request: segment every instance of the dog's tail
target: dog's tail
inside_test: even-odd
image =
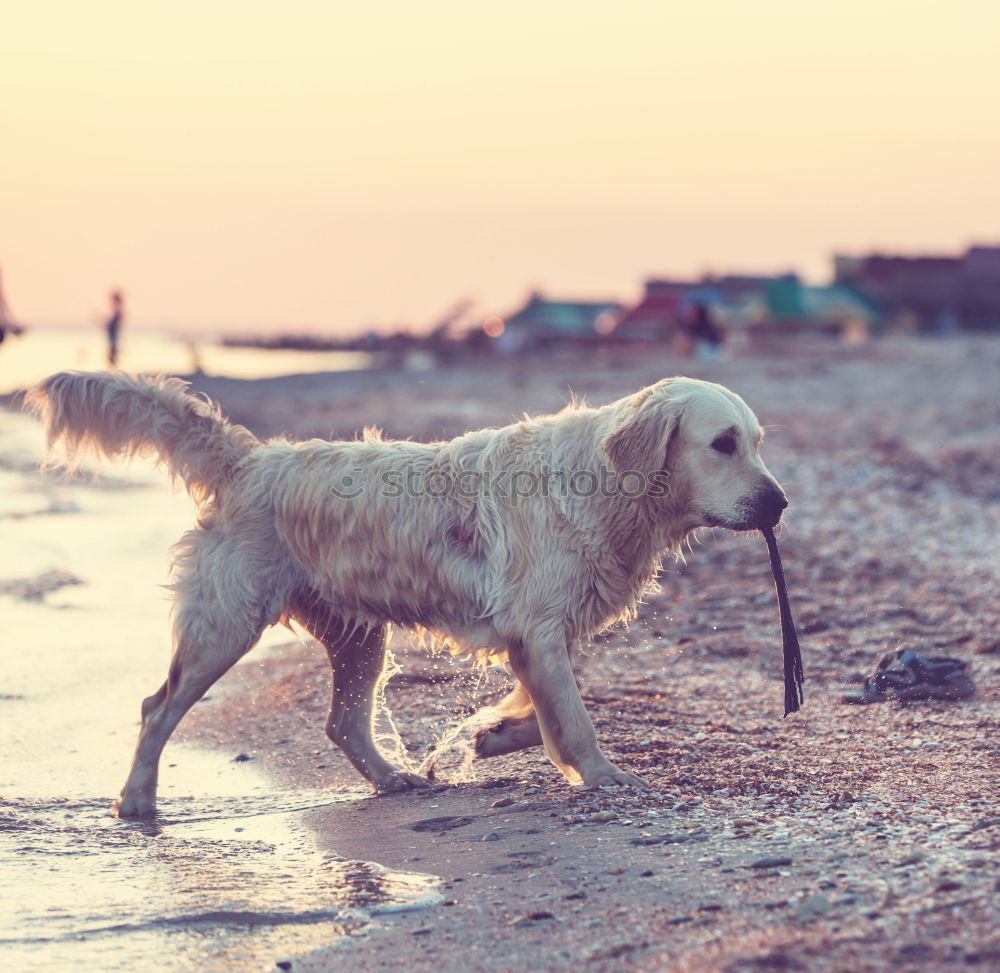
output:
[[[198,504],[212,499],[232,476],[238,463],[261,443],[248,429],[225,420],[216,405],[186,392],[187,384],[177,378],[134,376],[119,372],[60,372],[48,378],[27,392],[26,407],[40,416],[45,424],[49,447],[61,442],[67,456],[64,464],[72,468],[86,452],[111,457],[154,456],[162,462],[174,477],[180,477]]]

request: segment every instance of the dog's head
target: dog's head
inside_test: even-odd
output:
[[[740,397],[721,385],[687,378],[673,378],[649,387],[624,401],[618,425],[605,440],[604,447],[617,473],[639,472],[651,485],[646,496],[655,503],[660,498],[685,531],[702,526],[718,526],[741,531],[775,526],[788,503],[783,492],[758,455],[763,432],[754,414]]]

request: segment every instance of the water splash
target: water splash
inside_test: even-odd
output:
[[[476,768],[477,757],[474,742],[477,733],[494,726],[512,714],[499,704],[479,706],[471,714],[445,730],[420,764],[419,772],[439,778],[453,784],[472,782],[479,778]],[[505,691],[510,689],[510,674],[508,668],[502,664],[488,667],[476,667],[474,680],[469,692],[473,700],[479,700],[486,694],[493,695],[501,686]]]

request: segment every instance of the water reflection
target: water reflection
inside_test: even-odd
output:
[[[353,862],[318,852],[309,834],[298,822],[298,812],[328,805],[311,792],[282,792],[246,798],[166,799],[159,819],[146,823],[123,822],[109,816],[106,800],[0,800],[0,902],[0,947],[6,960],[22,969],[74,969],[241,970],[249,961],[260,967],[281,954],[300,952],[332,942],[351,924],[377,913],[431,905],[441,901],[436,878],[420,874],[392,872],[370,863]]]

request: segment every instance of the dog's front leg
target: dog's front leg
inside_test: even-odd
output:
[[[510,647],[509,657],[513,672],[531,696],[543,741],[550,759],[570,780],[591,788],[616,785],[646,787],[641,778],[621,770],[608,760],[598,746],[595,730],[584,705],[573,675],[566,643],[564,638],[534,636]]]

